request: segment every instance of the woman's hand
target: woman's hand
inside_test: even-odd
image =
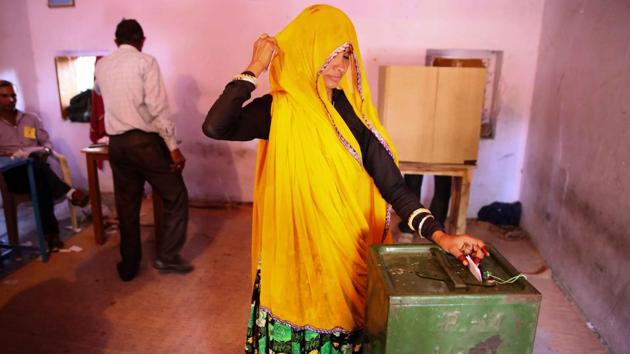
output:
[[[453,235],[447,234],[441,231],[436,231],[432,236],[433,241],[446,251],[450,253],[463,263],[466,267],[468,263],[465,258],[466,255],[470,255],[472,260],[478,265],[484,257],[489,256],[489,252],[486,250],[484,242],[481,240],[466,234],[460,235]]]
[[[274,38],[263,32],[259,37],[254,44],[252,58],[250,63],[246,70],[254,73],[256,77],[257,77],[268,68],[275,54],[278,50],[277,40]]]

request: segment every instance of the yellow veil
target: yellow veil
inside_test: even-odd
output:
[[[341,117],[328,100],[324,83],[319,74],[324,65],[347,46],[352,46],[354,61],[340,84],[358,116],[377,136],[386,149],[395,157],[390,141],[378,119],[366,80],[354,27],[348,17],[338,9],[324,4],[308,7],[276,36],[280,50],[270,66],[270,83],[273,100],[271,111],[272,120],[269,139],[259,143],[254,200],[252,252],[252,270],[254,275],[259,261],[261,274],[261,308],[269,312],[271,316],[298,329],[306,328],[322,332],[337,330],[349,332],[364,324],[368,246],[374,243],[389,242],[389,206],[382,198],[363,166],[359,144]]]

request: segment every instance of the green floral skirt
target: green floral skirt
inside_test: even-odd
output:
[[[349,333],[331,330],[330,332],[320,332],[303,328],[296,328],[278,319],[273,318],[266,310],[260,308],[260,270],[258,270],[253,291],[251,308],[247,332],[247,340],[244,351],[248,354],[341,354],[362,353],[362,341],[363,337],[361,331],[356,331]]]

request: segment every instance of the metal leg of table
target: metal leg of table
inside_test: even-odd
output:
[[[37,235],[39,242],[39,249],[43,261],[47,262],[49,258],[48,246],[43,233],[43,228],[41,219],[41,215],[39,206],[39,202],[37,190],[32,163],[29,161],[27,168],[31,197],[32,204],[35,216],[36,227],[37,231]]]

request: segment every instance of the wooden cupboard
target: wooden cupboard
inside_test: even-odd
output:
[[[433,163],[474,164],[477,159],[485,81],[485,68],[448,67],[401,66],[380,66],[379,107],[380,118],[392,139],[402,161]]]

